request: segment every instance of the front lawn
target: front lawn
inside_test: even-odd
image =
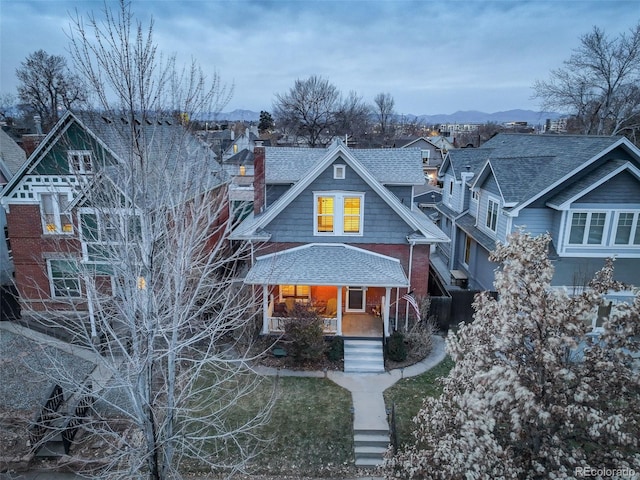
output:
[[[339,472],[354,465],[353,448],[352,403],[350,393],[327,379],[313,378],[287,377],[279,379],[279,395],[273,410],[271,421],[260,431],[261,435],[272,439],[254,463],[253,471],[266,474],[284,474],[315,475],[324,473]]]
[[[432,369],[420,375],[413,377],[401,380],[384,392],[385,403],[389,409],[395,403],[396,413],[396,422],[397,436],[399,445],[404,445],[412,440],[411,432],[413,427],[412,420],[421,408],[424,398],[428,396],[432,397],[439,396],[442,390],[442,387],[438,379],[447,375],[455,363],[447,356],[444,360]]]

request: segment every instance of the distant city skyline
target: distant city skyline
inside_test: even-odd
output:
[[[546,79],[552,70],[560,67],[578,45],[580,37],[598,26],[612,37],[627,31],[640,20],[640,11],[636,0],[585,1],[447,1],[289,1],[259,1],[133,0],[133,12],[145,25],[153,15],[155,40],[165,54],[175,53],[180,63],[189,63],[193,57],[209,75],[217,72],[224,82],[235,85],[234,96],[223,111],[238,109],[271,111],[275,94],[288,92],[296,80],[318,75],[325,77],[344,94],[355,91],[369,104],[379,92],[389,92],[395,100],[397,114],[418,115],[450,114],[458,111],[474,110],[491,113],[515,109],[540,110],[540,105],[532,99],[534,81]],[[15,70],[30,53],[43,48],[48,54],[67,55],[70,12],[99,14],[104,2],[95,0],[0,0],[0,93],[16,93]],[[116,1],[107,3],[117,9]]]

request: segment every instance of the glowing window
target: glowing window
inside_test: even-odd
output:
[[[317,199],[317,232],[330,233],[334,232],[334,205],[335,201],[334,197],[326,196],[319,196]]]

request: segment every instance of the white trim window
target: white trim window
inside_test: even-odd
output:
[[[485,224],[491,231],[496,232],[497,230],[498,218],[499,202],[491,198],[487,199],[487,207]]]
[[[60,192],[52,193],[44,192],[40,194],[40,204],[43,233],[48,234],[62,234],[66,235],[73,234],[74,230],[71,213],[68,208],[72,198],[69,192],[58,193]]]
[[[363,232],[364,193],[342,192],[320,192],[314,194],[314,235],[340,235],[361,236]]]
[[[90,208],[83,208],[79,214],[80,236],[82,242],[83,260],[90,263],[102,263],[113,259],[113,250],[108,248],[130,242],[136,243],[140,241],[141,229],[141,218],[127,210],[108,212],[100,211]]]
[[[78,298],[82,296],[81,281],[75,260],[71,259],[49,259],[47,263],[48,276],[50,285],[51,298]]]
[[[337,164],[339,165],[333,165],[333,178],[336,179],[345,179],[346,177],[346,165]]]
[[[605,238],[606,225],[608,216],[606,212],[572,212],[569,226],[568,245],[603,245]]]
[[[69,164],[69,170],[71,174],[81,174],[92,173],[93,169],[92,152],[89,150],[71,150],[67,152]]]
[[[640,213],[634,212],[617,212],[616,224],[614,236],[614,244],[617,246],[622,246],[626,245],[633,246],[640,246]]]

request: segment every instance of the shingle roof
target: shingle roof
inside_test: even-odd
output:
[[[257,258],[256,262],[245,278],[246,284],[292,284],[315,285],[351,285],[393,287],[406,287],[409,283],[400,263],[395,259],[343,244],[309,244]]]
[[[370,171],[377,181],[383,184],[404,184],[421,185],[425,183],[422,167],[421,153],[419,149],[411,149],[393,148],[391,149],[349,149],[353,156],[362,163],[365,168]],[[327,149],[315,148],[265,147],[265,167],[266,183],[294,183],[302,178],[312,169],[316,162],[325,156]]]
[[[247,149],[244,149],[239,152],[223,161],[224,164],[242,165],[246,165],[253,164],[254,158],[253,152]]]
[[[14,175],[26,161],[26,153],[4,130],[0,129],[0,158],[8,170],[8,173],[10,177]]]
[[[598,136],[549,135],[513,134],[499,134],[477,149],[452,150],[448,154],[457,178],[466,165],[471,165],[471,171],[475,172],[474,181],[481,172],[479,165],[490,165],[506,204],[518,205],[530,200],[572,172],[580,168],[597,155],[619,142],[624,137]]]
[[[477,175],[491,153],[491,150],[487,149],[470,149],[460,149],[448,151],[448,159],[453,169],[456,180],[461,180],[461,172],[469,171]]]

